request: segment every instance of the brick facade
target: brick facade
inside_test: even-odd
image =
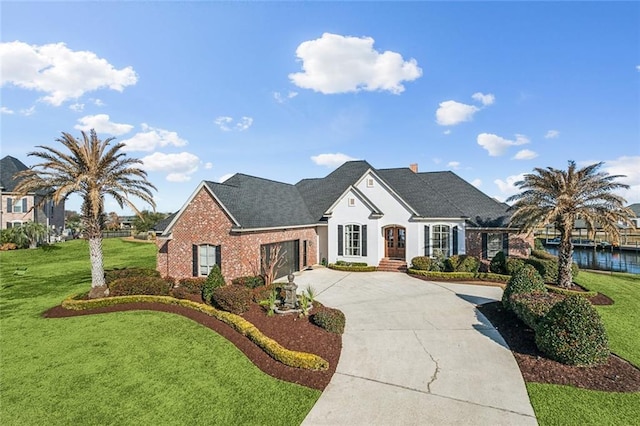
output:
[[[233,221],[206,188],[202,187],[178,218],[171,231],[171,239],[157,238],[156,243],[158,247],[157,268],[163,276],[170,276],[178,279],[193,276],[193,245],[209,244],[221,247],[221,271],[227,282],[237,277],[260,274],[260,245],[291,240],[300,240],[300,263],[299,268],[303,270],[303,242],[308,240],[307,251],[308,265],[317,263],[317,233],[315,227],[284,229],[256,232],[232,232]]]
[[[529,256],[531,250],[534,246],[534,239],[533,234],[529,235],[517,233],[509,233],[509,243],[508,256],[513,257],[521,257],[525,258]],[[482,258],[482,233],[488,233],[492,234],[497,233],[502,233],[503,231],[499,230],[466,228],[466,254]]]

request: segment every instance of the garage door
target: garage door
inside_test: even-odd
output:
[[[269,259],[273,249],[274,251],[279,244],[280,248],[280,255],[282,258],[280,265],[276,270],[274,279],[282,277],[294,272],[299,271],[299,267],[300,263],[299,258],[300,240],[290,240],[276,243],[261,245],[261,253],[266,249],[266,259]]]

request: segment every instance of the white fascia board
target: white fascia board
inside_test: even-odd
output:
[[[232,220],[236,226],[239,226],[239,223],[228,210],[226,207],[218,198],[208,186],[205,181],[201,181],[201,182],[196,189],[190,196],[170,223],[162,234],[164,236],[169,235],[171,230],[177,221],[182,215],[186,209],[196,196],[203,187],[217,202],[221,206],[224,211]]]
[[[288,226],[267,227],[257,228],[239,228],[233,227],[230,231],[240,233],[249,232],[260,232],[278,230],[300,229],[305,228],[313,228],[317,226],[327,226],[322,224],[316,223],[311,224],[300,225]]]
[[[422,222],[443,221],[459,221],[468,219],[469,218],[465,216],[457,217],[429,217],[413,216],[410,221],[417,222]]]
[[[360,179],[358,179],[354,185],[355,186],[359,185],[365,178],[369,173],[376,177],[377,179],[386,190],[403,205],[405,209],[406,209],[415,216],[419,216],[418,212],[407,202],[390,186],[378,175],[376,174],[374,170],[370,168],[362,175]]]
[[[362,192],[358,190],[355,186],[351,185],[342,193],[323,215],[327,216],[331,216],[333,210],[346,195],[352,192],[360,199],[371,212],[372,214],[376,214],[382,211],[376,207],[374,203],[365,196]]]

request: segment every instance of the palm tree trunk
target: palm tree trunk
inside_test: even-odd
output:
[[[107,296],[109,292],[104,276],[102,244],[102,238],[100,237],[89,238],[90,259],[92,279],[91,290],[89,294],[89,298],[97,298]]]
[[[573,280],[571,266],[572,266],[573,244],[571,240],[571,228],[568,230],[561,230],[561,238],[558,255],[558,279],[557,286],[564,288],[571,288]]]

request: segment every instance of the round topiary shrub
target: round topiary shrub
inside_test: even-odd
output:
[[[322,307],[310,317],[311,322],[320,327],[332,333],[339,334],[343,334],[345,326],[346,320],[344,313],[338,309],[326,307]]]
[[[142,276],[134,276],[132,277],[116,279],[109,284],[109,296],[142,295],[169,295],[171,285],[166,281],[160,277]]]
[[[511,295],[519,293],[547,293],[544,281],[533,266],[529,265],[525,265],[514,274],[511,277],[507,283],[503,293],[502,302],[504,307],[511,310],[510,300]]]
[[[212,304],[212,296],[215,289],[225,285],[225,281],[220,269],[218,265],[213,265],[202,287],[202,299],[207,303]]]
[[[225,311],[237,314],[242,314],[248,310],[252,299],[252,291],[248,287],[236,285],[228,285],[226,286],[218,287],[213,290],[211,301],[214,306]]]
[[[506,262],[506,257],[503,251],[498,251],[492,259],[489,266],[489,270],[493,273],[507,275]]]
[[[445,260],[446,271],[451,272],[469,272],[474,273],[478,271],[480,264],[480,260],[474,256],[468,255],[454,255]]]
[[[539,323],[535,335],[535,340],[537,347],[551,358],[565,364],[580,366],[591,366],[605,363],[608,359],[610,352],[605,327],[595,308],[585,298],[578,296],[568,296],[565,300],[557,303]]]
[[[186,293],[195,294],[202,294],[202,290],[205,282],[206,282],[206,277],[190,277],[186,278],[183,278],[178,281],[178,287],[183,289]]]
[[[513,275],[519,270],[526,265],[525,260],[518,258],[514,258],[510,257],[506,259],[506,265],[507,275]]]
[[[413,270],[414,269],[427,271],[430,270],[431,262],[431,258],[427,256],[416,256],[418,257],[414,257],[411,261]]]

